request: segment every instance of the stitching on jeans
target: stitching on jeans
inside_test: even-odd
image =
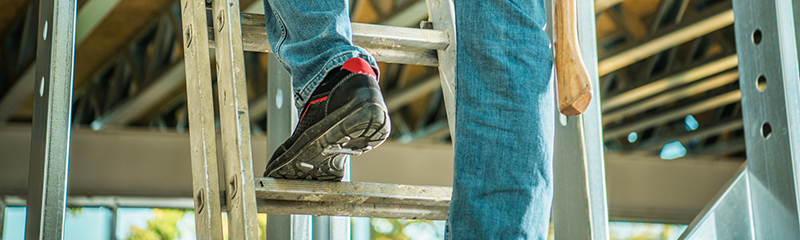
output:
[[[287,33],[285,24],[280,15],[275,9],[274,7],[271,7],[273,14],[276,18],[281,28],[281,36],[276,44],[276,49],[273,49],[273,53],[276,57],[277,60],[283,64],[286,69],[291,69],[282,59],[277,56],[280,56],[280,52],[279,50],[285,41],[287,37]]]

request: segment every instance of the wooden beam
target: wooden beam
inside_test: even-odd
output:
[[[674,47],[732,24],[734,20],[733,12],[731,4],[727,3],[716,7],[711,10],[707,10],[708,14],[703,14],[702,19],[687,20],[679,24],[666,28],[651,38],[614,52],[609,56],[602,58],[598,64],[599,75],[602,76],[634,63],[641,60],[670,48]]]

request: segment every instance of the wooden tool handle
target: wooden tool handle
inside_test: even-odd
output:
[[[588,72],[584,63],[578,41],[576,7],[576,0],[555,0],[555,24],[554,29],[556,38],[554,43],[555,51],[555,63],[557,78],[557,91],[559,103],[559,109],[562,114],[569,116],[573,116],[578,115],[584,112],[590,103],[592,96],[592,88]]]

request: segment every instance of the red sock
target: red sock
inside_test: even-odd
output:
[[[342,67],[341,69],[351,71],[349,72],[364,74],[371,76],[374,78],[378,78],[377,77],[375,72],[368,62],[361,58],[355,57],[357,58],[352,58],[346,61]]]

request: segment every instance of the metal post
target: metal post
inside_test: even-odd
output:
[[[800,2],[789,0],[757,1],[733,0],[735,18],[743,21],[735,21],[736,42],[739,59],[740,84],[748,165],[750,194],[754,235],[756,239],[800,239],[800,221],[798,214],[798,185],[800,181],[797,176],[800,172],[800,141],[800,72],[798,68],[798,26]]]
[[[800,72],[798,68],[800,43],[800,2],[788,0],[751,1],[743,0],[733,0],[734,16],[738,20],[734,22],[739,63],[740,84],[747,155],[747,166],[715,199],[693,222],[680,239],[730,239],[733,231],[741,239],[800,239],[800,216],[798,208],[798,188],[800,184],[798,162],[800,158],[800,94]]]
[[[455,139],[455,109],[456,83],[455,65],[456,63],[456,51],[457,47],[456,40],[455,11],[452,0],[426,0],[428,5],[430,20],[433,24],[433,29],[446,32],[449,38],[449,45],[443,50],[437,50],[441,83],[443,93],[446,107],[451,138],[454,143]]]
[[[117,240],[116,234],[117,228],[118,218],[117,220],[118,214],[118,207],[116,206],[109,206],[109,211],[110,209],[112,213],[111,218],[112,218],[110,224],[111,224],[110,229],[110,234],[109,239],[113,240]]]
[[[66,206],[70,136],[70,126],[72,97],[76,10],[76,0],[42,0],[39,4],[39,13],[36,78],[30,164],[29,173],[27,220],[26,225],[26,239],[61,239],[63,235],[64,214]]]
[[[212,5],[212,20],[214,24],[218,76],[220,116],[222,139],[222,148],[225,167],[226,199],[228,211],[229,239],[258,239],[258,225],[253,173],[248,106],[247,88],[245,75],[239,1],[227,0],[213,0]]]
[[[284,69],[281,63],[271,53],[268,62],[268,91],[267,96],[269,102],[267,110],[267,135],[268,139],[267,144],[267,152],[272,153],[287,139],[290,137],[298,120],[298,114],[294,104],[294,100],[290,74]],[[267,222],[267,239],[279,239],[308,240],[312,239],[312,217],[303,215],[287,215],[269,214]]]
[[[592,100],[586,112],[579,116],[573,117],[566,117],[554,109],[556,120],[556,136],[554,158],[554,196],[552,217],[554,226],[554,232],[556,239],[608,239],[608,224],[603,149],[601,116],[599,100],[600,96],[599,88],[595,87]],[[594,0],[577,0],[577,15],[580,45],[584,62],[593,82],[593,86],[599,86],[597,67]],[[553,20],[553,11],[548,11],[548,34],[554,36],[552,32]],[[552,10],[554,0],[547,1],[547,10]]]
[[[207,18],[205,0],[181,0],[181,6],[182,16],[187,95],[187,104],[189,112],[189,131],[191,152],[193,189],[195,205],[194,209],[197,238],[203,240],[222,239],[222,230],[219,185],[214,109],[211,76],[207,24]]]
[[[4,220],[6,206],[4,197],[0,196],[0,240],[4,239],[3,238]]]

